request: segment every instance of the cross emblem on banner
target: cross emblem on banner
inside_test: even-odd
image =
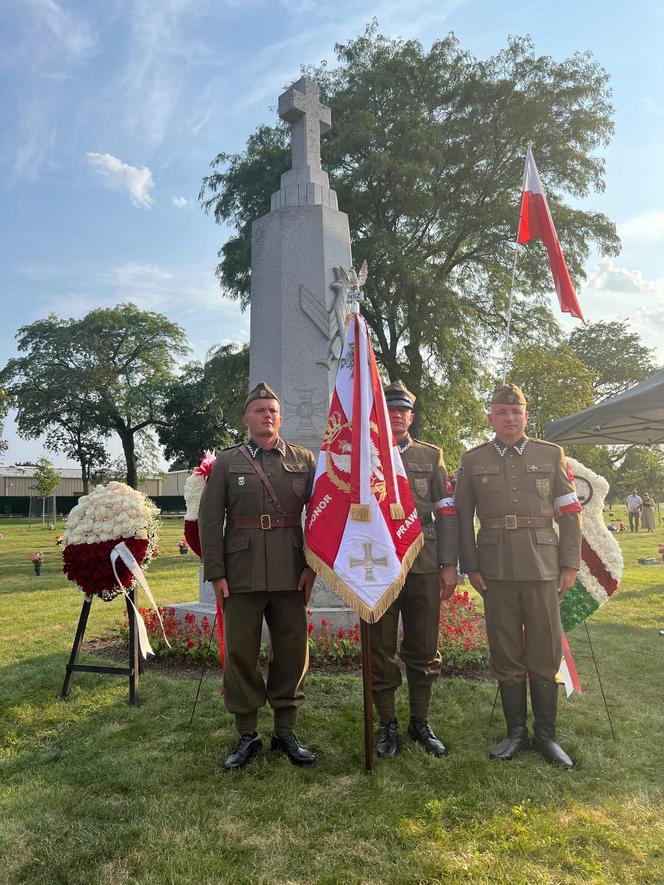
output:
[[[374,558],[372,551],[373,542],[363,542],[362,545],[365,555],[364,559],[349,557],[350,568],[364,567],[365,571],[365,582],[377,582],[373,570],[377,566],[383,566],[387,567],[388,561],[386,556]]]

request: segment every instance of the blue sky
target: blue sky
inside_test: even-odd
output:
[[[454,30],[462,46],[482,58],[503,48],[509,35],[532,35],[536,51],[562,58],[587,49],[609,71],[614,95],[616,135],[606,152],[606,192],[588,197],[585,206],[607,213],[618,225],[624,248],[618,259],[588,261],[588,280],[577,292],[588,319],[628,319],[664,365],[664,180],[660,171],[664,142],[664,52],[664,5],[657,2],[522,2],[483,0],[380,0],[370,5],[337,0],[147,0],[2,0],[0,7],[0,287],[1,296],[0,363],[15,354],[15,329],[50,313],[77,317],[96,307],[132,301],[142,308],[162,312],[185,328],[197,359],[216,343],[248,340],[249,316],[222,295],[214,276],[216,253],[227,233],[198,207],[197,194],[209,163],[219,151],[238,152],[259,122],[274,122],[276,99],[285,86],[299,77],[299,64],[333,60],[333,44],[357,35],[375,15],[384,34],[418,38],[426,45]],[[10,445],[4,464],[40,456],[40,443],[19,441],[10,419],[5,429]]]

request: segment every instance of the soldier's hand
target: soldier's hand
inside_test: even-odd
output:
[[[480,571],[468,571],[468,577],[469,581],[474,589],[475,589],[483,598],[486,590],[486,584]]]
[[[297,589],[304,592],[304,599],[305,605],[308,605],[312,594],[313,586],[315,579],[315,573],[310,567],[305,568],[300,577],[297,585]]]
[[[440,595],[442,600],[446,600],[450,598],[454,590],[458,583],[458,577],[456,566],[448,564],[443,566],[439,570],[439,575]]]
[[[577,576],[577,570],[575,569],[566,567],[561,570],[558,583],[558,595],[560,599],[574,586]]]
[[[228,597],[230,593],[228,583],[226,578],[220,578],[212,581],[212,584],[215,595],[220,604],[223,602],[223,599]]]

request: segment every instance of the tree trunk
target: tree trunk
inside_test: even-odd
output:
[[[411,337],[404,350],[408,360],[408,372],[407,379],[405,379],[406,385],[415,396],[419,399],[421,392],[423,369],[423,361],[420,349],[420,336],[414,327],[411,331]],[[420,422],[416,400],[414,418],[410,431],[412,436],[419,437],[420,427]]]
[[[132,431],[125,431],[119,434],[121,439],[127,467],[127,483],[131,488],[136,489],[138,485],[134,435]]]

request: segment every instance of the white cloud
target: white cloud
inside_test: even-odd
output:
[[[138,168],[125,163],[113,155],[88,152],[86,156],[91,166],[97,170],[101,175],[107,188],[114,190],[127,190],[134,205],[138,207],[149,208],[154,204],[150,192],[154,185],[154,181],[150,169],[145,166]]]
[[[41,102],[37,100],[30,100],[21,106],[17,120],[18,140],[14,161],[13,170],[13,175],[35,180],[38,176],[43,165],[51,163],[56,141],[56,127],[48,120],[48,115],[41,106]]]
[[[626,295],[651,295],[664,294],[664,281],[658,280],[652,281],[645,279],[640,271],[618,266],[611,259],[603,258],[597,267],[589,276],[583,291],[588,289],[609,294]]]
[[[664,240],[664,212],[657,210],[648,210],[637,215],[618,225],[618,231],[619,235],[622,240],[636,241],[640,243],[652,243],[658,241]]]
[[[14,44],[8,47],[4,61],[17,64],[28,60],[32,70],[52,62],[58,68],[67,63],[78,62],[90,57],[95,53],[98,45],[97,35],[84,19],[63,8],[56,0],[22,0],[16,7],[30,21],[19,23],[18,33],[20,37]]]
[[[172,202],[176,207],[181,209],[184,208],[192,206],[192,200],[183,196],[177,196],[172,198]]]

